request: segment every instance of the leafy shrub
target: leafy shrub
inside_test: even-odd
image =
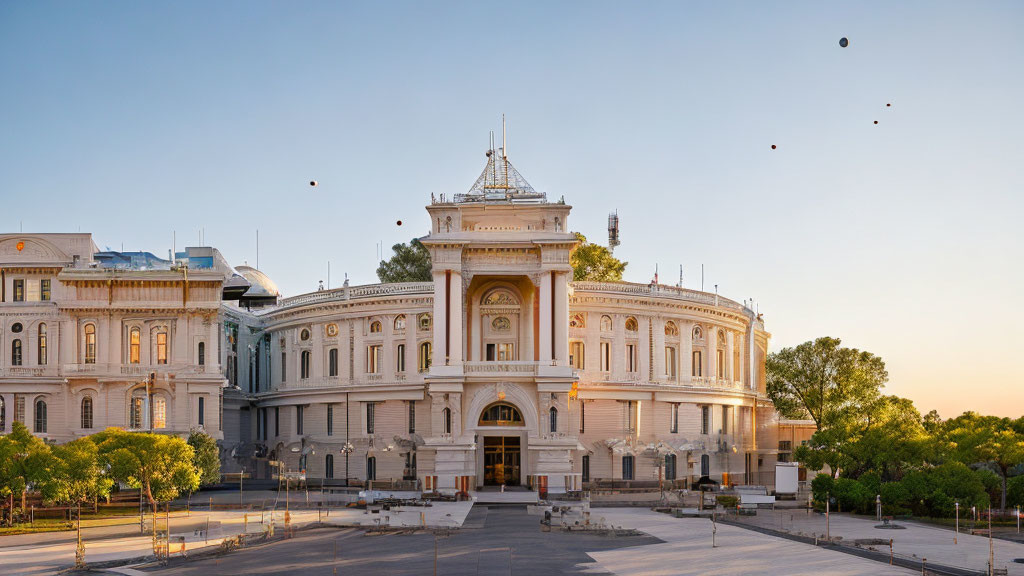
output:
[[[828,474],[820,473],[814,477],[811,484],[813,497],[815,501],[822,503],[826,501],[828,493],[831,492],[834,484],[834,479]]]

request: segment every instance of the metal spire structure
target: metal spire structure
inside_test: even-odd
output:
[[[492,201],[542,202],[546,201],[546,194],[536,191],[512,165],[509,161],[507,154],[507,141],[503,117],[502,147],[495,150],[494,133],[490,137],[490,147],[486,152],[487,162],[482,172],[467,193],[455,195],[455,202],[481,202]]]

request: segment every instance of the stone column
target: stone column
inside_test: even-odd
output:
[[[482,361],[481,351],[482,333],[482,320],[479,308],[479,304],[473,303],[477,306],[469,305],[468,312],[471,316],[470,321],[472,324],[472,328],[468,336],[470,340],[468,347],[469,353],[468,361]]]
[[[554,334],[555,342],[555,358],[559,366],[568,366],[568,332],[569,322],[567,274],[563,272],[555,275],[555,300],[554,304],[555,314]]]
[[[436,366],[445,366],[446,352],[445,348],[446,306],[447,297],[446,290],[446,276],[444,270],[436,270],[433,272],[434,290],[433,315],[432,364]]]
[[[450,339],[449,361],[450,365],[461,365],[463,361],[464,342],[463,337],[463,322],[464,324],[462,277],[461,273],[457,271],[451,271],[450,292],[448,296],[450,304],[450,317],[448,318]]]
[[[204,372],[209,373],[214,373],[219,372],[220,358],[217,353],[218,347],[218,323],[215,317],[209,324],[208,333],[205,345],[205,358],[204,360],[206,364]]]
[[[650,320],[652,324],[654,350],[652,352],[655,380],[668,380],[668,369],[666,355],[666,347],[664,327],[665,323],[663,318],[653,316]]]
[[[551,318],[553,302],[551,297],[552,279],[550,273],[542,273],[541,277],[539,307],[539,332],[538,336],[539,346],[539,355],[537,361],[547,364],[551,362],[552,327]]]
[[[406,339],[405,362],[406,374],[416,374],[418,370],[418,344],[417,339],[418,327],[417,314],[407,314],[406,319]]]
[[[725,375],[730,384],[735,380],[734,367],[734,332],[730,330],[726,334],[726,366]]]
[[[717,352],[718,348],[717,335],[717,329],[713,326],[709,326],[705,333],[705,337],[707,344],[707,354],[708,358],[706,363],[708,370],[704,373],[708,377],[717,380],[718,376],[717,369]]]

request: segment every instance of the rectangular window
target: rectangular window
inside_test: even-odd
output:
[[[96,339],[95,326],[91,324],[85,325],[85,357],[84,362],[87,364],[96,364]]]
[[[13,302],[21,302],[25,301],[25,279],[14,279],[13,282],[13,291],[14,289],[13,298]]]
[[[709,434],[711,425],[710,418],[711,420],[710,406],[701,406],[701,434]]]
[[[674,379],[676,376],[676,367],[677,363],[676,348],[669,346],[665,348],[665,373],[670,379]]]
[[[600,342],[600,356],[601,360],[600,365],[600,370],[603,372],[611,372],[611,342]]]
[[[492,343],[488,343],[486,346],[486,361],[495,361],[496,357],[496,344]]]
[[[198,354],[197,352],[198,359],[198,366],[205,366],[205,342],[198,342]]]
[[[625,416],[625,429],[628,434],[633,434],[637,432],[638,412],[638,401],[629,400],[624,402],[626,411]]]
[[[168,355],[167,352],[167,332],[157,332],[157,364],[167,364]]]
[[[268,413],[267,408],[259,408],[257,414],[257,438],[266,442],[268,435],[267,431],[268,427],[268,421],[267,423]]]
[[[379,374],[380,372],[381,351],[382,345],[372,345],[368,347],[367,362],[367,372],[371,374]]]
[[[726,353],[722,350],[717,350],[717,378],[725,378],[725,359],[724,354]]]
[[[416,403],[415,401],[408,401],[408,431],[410,434],[415,433],[416,429],[416,415],[415,411]]]
[[[406,363],[405,352],[406,348],[405,344],[400,344],[397,346],[396,357],[396,373],[404,373],[406,368]]]
[[[333,404],[326,404],[327,414],[327,435],[329,436],[333,435]]]
[[[722,421],[721,434],[729,434],[729,414],[730,416],[729,406],[722,405]]]
[[[129,418],[129,427],[132,429],[139,429],[143,428],[144,424],[143,418],[144,414],[145,398],[136,396],[131,399],[131,404]]]
[[[40,300],[45,301],[51,301],[51,279],[41,279],[40,282]]]
[[[585,483],[590,481],[590,456],[585,454],[582,458],[582,477],[581,481]]]
[[[692,368],[691,375],[695,377],[702,377],[702,354],[700,350],[692,352]]]
[[[374,434],[374,425],[375,407],[375,403],[370,402],[366,404],[366,434]]]
[[[304,406],[298,405],[296,407],[296,435],[303,435],[304,433],[303,410]]]
[[[498,361],[515,361],[514,344],[512,343],[500,343],[499,346],[499,350]]]
[[[580,400],[580,422],[579,433],[584,433],[585,429],[585,407],[586,403]]]
[[[673,402],[670,406],[670,433],[678,433],[679,404]]]
[[[626,455],[622,457],[622,480],[634,480],[634,457],[631,455]]]
[[[424,342],[419,345],[418,366],[419,372],[423,373],[428,371],[431,365],[432,346],[430,342]]]
[[[20,395],[15,395],[14,417],[14,421],[24,423],[25,419],[25,397]]]
[[[205,426],[205,398],[201,396],[198,399],[198,426]]]
[[[275,428],[275,432],[274,436],[276,437],[280,436],[280,407],[274,407]]]
[[[637,361],[636,348],[637,348],[636,344],[626,344],[626,356],[627,372],[633,373],[637,371],[636,359]]]
[[[161,397],[155,397],[153,400],[153,429],[161,429],[166,428],[166,400]],[[202,407],[202,397],[200,398],[200,406]],[[201,409],[200,414],[202,414],[202,408]]]
[[[287,357],[286,352],[282,351],[281,356],[281,383],[286,382],[287,362]]]
[[[580,341],[574,341],[570,343],[570,365],[577,370],[583,370],[585,365],[584,350],[584,343]]]

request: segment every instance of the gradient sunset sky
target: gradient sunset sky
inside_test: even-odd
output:
[[[967,409],[1019,418],[1024,412],[1024,338],[1012,311],[1024,302],[1024,44],[1021,39],[1024,5],[1018,2],[530,3],[8,2],[0,4],[0,232],[92,232],[99,247],[167,253],[176,230],[179,246],[197,244],[200,232],[234,264],[256,264],[255,234],[260,229],[260,267],[289,295],[315,290],[331,261],[331,284],[375,282],[377,248],[426,234],[430,193],[465,193],[483,167],[489,130],[500,130],[502,112],[509,118],[509,158],[535,188],[574,205],[569,227],[603,243],[608,211],[620,214],[623,243],[615,254],[628,262],[627,280],[648,282],[658,264],[662,282],[675,284],[682,264],[686,287],[704,288],[740,301],[752,298],[765,317],[774,350],[828,334],[884,357],[891,375],[886,392],[911,397],[923,413],[935,407],[947,418]]]

